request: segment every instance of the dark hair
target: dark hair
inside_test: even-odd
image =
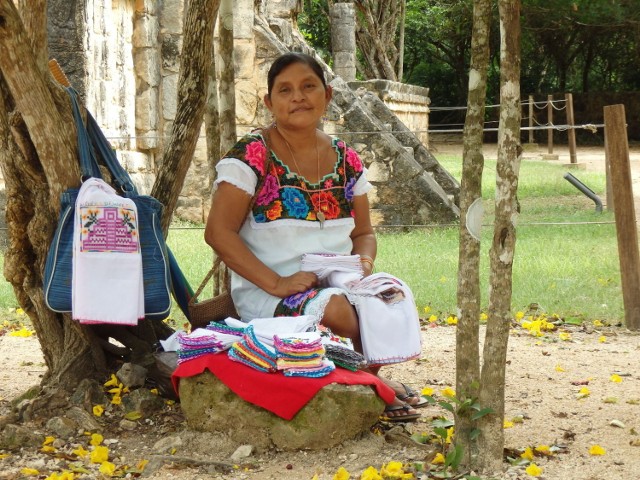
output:
[[[280,56],[274,61],[269,70],[267,79],[268,83],[268,95],[270,96],[276,78],[281,72],[292,64],[299,63],[309,66],[320,79],[325,89],[327,87],[324,75],[324,71],[318,61],[310,55],[298,52],[289,52]]]

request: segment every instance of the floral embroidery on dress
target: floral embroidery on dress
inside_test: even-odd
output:
[[[226,156],[239,159],[247,163],[259,178],[266,176],[253,208],[254,222],[263,223],[284,219],[318,221],[318,212],[321,212],[323,221],[343,218],[352,218],[354,214],[353,206],[354,188],[363,171],[363,165],[357,153],[340,140],[332,140],[333,146],[337,153],[337,160],[333,171],[314,184],[292,172],[271,151],[272,159],[268,173],[266,171],[267,149],[261,134],[253,133],[242,138]]]

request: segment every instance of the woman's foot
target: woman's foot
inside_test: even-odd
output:
[[[392,404],[386,406],[383,415],[387,421],[394,422],[403,422],[416,421],[421,415],[412,407],[396,397]]]
[[[405,384],[400,382],[394,381],[380,377],[386,384],[394,390],[398,399],[410,406],[416,408],[422,408],[430,403],[418,393]]]

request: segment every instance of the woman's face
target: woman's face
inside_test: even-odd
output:
[[[309,66],[303,63],[293,63],[284,69],[275,79],[271,93],[264,98],[267,108],[271,111],[278,126],[292,128],[315,127],[325,111],[327,105],[331,98],[331,87],[325,88],[321,80]]]

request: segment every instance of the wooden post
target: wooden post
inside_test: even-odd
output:
[[[533,145],[534,141],[534,134],[533,130],[534,118],[534,99],[533,95],[529,95],[529,134],[528,143]]]
[[[553,125],[553,95],[548,95],[547,104],[547,110],[548,126],[551,127],[547,132],[548,142],[548,154],[553,154],[553,130],[554,132]]]
[[[573,164],[577,163],[576,145],[576,141],[574,125],[574,117],[572,95],[571,93],[565,93],[566,103],[566,113],[568,129],[568,139],[570,154],[570,163]]]
[[[610,165],[612,185],[617,185],[613,192],[617,236],[626,327],[631,330],[640,330],[640,257],[633,194],[624,105],[604,106],[605,135]]]
[[[608,211],[614,211],[614,206],[613,191],[611,175],[611,166],[608,151],[606,133],[604,140],[605,152],[605,171],[606,207]]]

